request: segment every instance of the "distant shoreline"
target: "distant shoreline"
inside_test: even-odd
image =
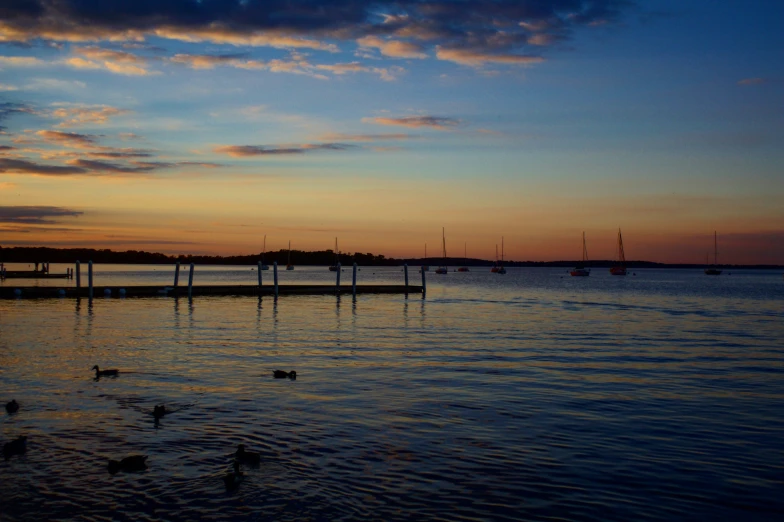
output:
[[[84,262],[91,260],[95,263],[108,264],[138,264],[143,265],[158,264],[191,263],[205,265],[237,265],[256,266],[261,258],[261,253],[237,256],[218,256],[186,255],[170,256],[166,254],[132,250],[120,252],[104,249],[28,247],[0,247],[0,263],[74,263],[78,260]],[[445,264],[449,266],[490,267],[494,264],[492,260],[456,257],[440,258],[388,258],[370,253],[339,254],[340,262],[344,265],[350,265],[355,262],[361,266],[400,266],[407,264],[414,266],[426,265],[437,266]],[[335,253],[331,250],[308,252],[291,250],[291,263],[300,266],[328,266],[335,263]],[[572,268],[582,262],[575,260],[560,260],[558,261],[503,261],[505,267],[535,267]],[[662,268],[703,269],[707,265],[701,264],[675,263],[662,263],[646,261],[626,261],[625,266],[630,269],[645,268]],[[289,253],[286,249],[264,253],[264,263],[271,265],[276,261],[281,265],[286,264]],[[740,265],[720,264],[716,267],[727,270],[742,269],[783,270],[784,265]],[[588,268],[608,268],[618,263],[612,260],[596,260],[587,264]]]

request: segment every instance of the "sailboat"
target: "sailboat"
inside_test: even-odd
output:
[[[286,270],[294,270],[294,266],[292,265],[290,261],[291,253],[291,242],[289,241],[288,255],[287,259],[287,263]]]
[[[467,262],[467,245],[468,244],[464,243],[464,266],[459,267],[457,270],[459,272],[469,272],[469,268],[466,266]]]
[[[491,273],[497,273],[499,269],[498,258],[498,245],[496,244],[495,248],[496,250],[495,261],[492,267],[491,268]]]
[[[618,236],[618,256],[619,264],[609,269],[612,275],[620,275],[624,276],[628,274],[625,265],[625,257],[623,245],[621,231],[619,227]]]
[[[266,235],[264,236],[263,245],[263,249],[261,257],[261,270],[269,270],[269,266],[268,265],[264,263],[264,255],[266,251]]]
[[[585,264],[588,260],[587,250],[586,245],[585,238],[585,234],[583,231],[583,245],[582,262],[574,269],[570,273],[571,276],[590,276],[590,269],[585,269]]]
[[[446,275],[448,271],[446,264],[446,257],[445,236],[445,232],[442,226],[442,243],[443,261],[444,259],[443,265],[438,267],[435,271],[436,274]]]
[[[504,250],[504,239],[502,235],[501,255],[501,259],[497,269],[496,273],[501,274],[506,274],[506,270],[503,266]]]
[[[425,242],[425,252],[424,257],[423,264],[420,271],[427,272],[429,271],[429,266],[426,264],[425,263],[427,259],[427,246]]]
[[[336,236],[335,241],[335,261],[333,265],[329,266],[329,270],[334,272],[338,270],[339,259],[338,248],[338,241]]]
[[[707,275],[720,275],[723,271],[717,268],[716,269],[717,261],[717,238],[716,231],[714,231],[714,260],[713,267],[706,268],[703,272]]]

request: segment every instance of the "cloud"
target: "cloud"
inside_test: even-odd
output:
[[[543,57],[512,54],[496,54],[478,50],[470,49],[450,49],[437,46],[436,55],[439,59],[470,66],[481,66],[487,63],[525,65],[540,63],[544,61]]]
[[[117,74],[142,76],[156,73],[147,69],[147,62],[145,58],[126,52],[92,46],[86,47],[77,47],[72,50],[80,56],[72,57],[65,60],[65,64],[78,69],[104,69]]]
[[[759,77],[755,77],[751,78],[748,78],[738,81],[738,85],[745,86],[758,85],[762,84],[767,83],[767,79]]]
[[[21,114],[35,114],[36,112],[31,106],[23,103],[5,102],[0,102],[0,131],[3,131],[6,127],[1,124],[12,115]]]
[[[104,105],[81,105],[83,106],[66,107],[58,108],[51,113],[52,116],[63,120],[57,127],[70,127],[88,124],[105,124],[110,117],[131,113],[130,111]]]
[[[60,207],[48,206],[0,206],[0,223],[46,224],[56,224],[58,218],[71,217],[77,217],[83,215],[83,212]]]
[[[219,146],[214,148],[213,152],[224,154],[234,157],[247,157],[302,154],[308,152],[320,150],[347,150],[353,145],[337,143],[320,143],[318,144],[308,144],[285,146],[275,146],[271,147],[262,145],[241,145]]]
[[[88,172],[86,169],[75,166],[54,166],[37,164],[28,160],[22,159],[0,158],[0,173],[23,174],[54,175],[52,176],[84,174]]]
[[[404,140],[419,138],[418,136],[404,133],[392,133],[370,134],[352,134],[330,133],[322,136],[320,139],[324,141],[330,141],[343,142],[347,141],[354,142],[370,142],[381,141]]]
[[[458,126],[460,121],[453,118],[433,116],[408,116],[410,117],[391,118],[385,117],[363,118],[362,121],[368,123],[373,123],[382,125],[401,126],[412,128],[429,128],[441,130],[448,130],[449,128]]]
[[[56,90],[61,92],[64,91],[72,91],[76,89],[82,89],[86,87],[86,83],[81,81],[75,81],[77,80],[70,81],[48,78],[38,78],[33,80],[24,88],[28,90]]]
[[[6,84],[0,84],[0,92],[3,92],[14,91],[18,90],[18,87],[12,85]]]
[[[0,67],[4,66],[19,67],[31,67],[42,66],[48,64],[46,62],[34,57],[0,56]]]
[[[135,163],[131,166],[112,163],[104,161],[79,159],[65,161],[67,164],[92,171],[107,173],[130,173],[147,172],[161,168],[167,168],[172,165],[168,163],[146,162],[141,162]]]
[[[50,142],[54,142],[68,147],[77,148],[91,148],[97,146],[97,140],[98,136],[93,135],[59,131],[47,130],[39,130],[35,134]]]
[[[356,43],[363,49],[377,49],[382,56],[396,58],[423,58],[436,49],[436,58],[473,66],[490,63],[512,66],[536,63],[526,50],[568,38],[580,27],[601,27],[619,21],[626,12],[634,12],[635,2],[628,0],[381,0],[374,2],[363,0],[300,1],[282,0],[225,0],[221,1],[163,0],[152,2],[113,2],[109,9],[104,2],[84,0],[16,0],[3,8],[0,24],[0,42],[27,42],[40,39],[48,43],[65,42],[116,42],[139,46],[149,37],[179,41],[336,52],[342,43]],[[119,55],[96,56],[94,51],[92,57],[81,54],[68,60],[73,67],[99,67],[123,74],[150,74],[142,62]]]
[[[428,57],[424,51],[424,47],[416,43],[393,40],[385,40],[376,36],[366,36],[357,40],[357,44],[362,48],[377,48],[382,55],[398,58],[410,58],[423,59]]]

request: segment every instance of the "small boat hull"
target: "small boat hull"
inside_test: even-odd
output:
[[[611,275],[621,276],[625,276],[627,275],[627,271],[625,267],[611,267],[610,270]]]
[[[334,266],[329,266],[329,271],[333,272],[337,272],[338,271],[338,267],[333,265]]]
[[[287,265],[286,268],[287,272],[289,270],[294,270],[294,266],[292,265]]]
[[[590,271],[582,268],[576,268],[570,272],[571,277],[572,276],[581,277],[585,277],[590,276]]]
[[[444,267],[440,267],[434,271],[436,272],[434,273],[444,275],[448,273],[448,269]]]
[[[704,272],[707,275],[720,275],[722,272],[722,270],[716,269],[705,269]]]
[[[469,272],[469,269],[466,267],[461,267],[457,269],[457,272]]]
[[[496,270],[496,273],[501,274],[506,274],[507,272],[505,268],[503,267],[501,267]]]

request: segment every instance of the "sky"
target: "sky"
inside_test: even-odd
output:
[[[584,231],[590,259],[615,259],[618,229],[622,230],[626,259],[702,264],[713,251],[713,233],[718,231],[718,262],[784,264],[784,2],[773,0],[438,0],[361,1],[357,0],[11,0],[0,5],[0,245],[100,248],[228,255],[261,252],[266,235],[266,249],[327,250],[338,238],[340,251],[412,257],[440,255],[443,227],[448,255],[492,259],[503,236],[506,259],[542,261],[580,258]]]

